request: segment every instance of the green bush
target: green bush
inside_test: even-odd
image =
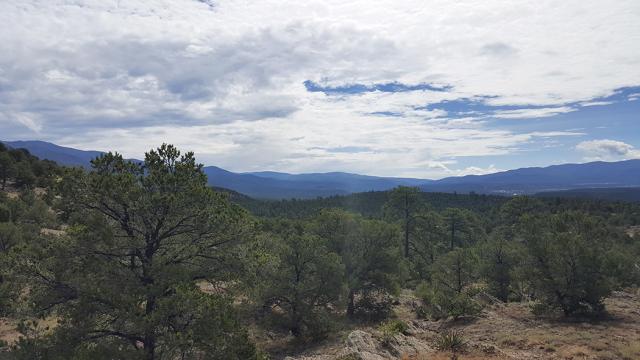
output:
[[[389,294],[382,292],[378,293],[369,293],[355,301],[355,305],[354,316],[358,318],[370,321],[378,321],[386,318],[391,315],[393,298]]]
[[[482,305],[477,302],[472,298],[472,294],[468,291],[464,291],[460,293],[429,287],[425,284],[421,284],[416,291],[417,296],[422,300],[422,305],[416,311],[418,316],[422,318],[426,318],[434,320],[445,319],[449,317],[456,319],[465,316],[474,316],[480,313],[482,309]]]
[[[387,344],[391,343],[396,335],[406,333],[408,329],[408,325],[404,322],[397,319],[392,319],[394,320],[389,320],[381,324],[378,329],[381,334],[381,340],[383,344]]]

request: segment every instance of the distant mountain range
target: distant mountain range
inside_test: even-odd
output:
[[[401,185],[412,186],[420,186],[430,180],[401,178],[379,177],[338,172],[302,174],[293,174],[273,172],[235,173],[213,166],[203,168],[211,184],[215,186],[231,189],[253,197],[278,199],[285,198],[307,198],[324,197],[334,195],[343,195],[358,192],[387,190]]]
[[[540,167],[524,168],[484,175],[474,175],[459,177],[451,177],[438,180],[368,176],[341,172],[294,174],[267,171],[263,172],[241,173],[232,172],[213,166],[203,168],[208,177],[210,185],[233,190],[252,197],[270,199],[297,198],[309,198],[348,194],[358,192],[387,190],[402,185],[420,187],[423,191],[438,192],[470,192],[508,195],[558,191],[561,195],[563,190],[580,189],[640,187],[640,160],[628,160],[617,162],[594,162],[582,164],[569,164]],[[8,141],[4,143],[11,147],[26,149],[39,158],[52,160],[63,165],[88,167],[90,160],[102,153],[97,151],[85,151],[61,146],[41,141]],[[624,189],[613,191],[624,200]]]

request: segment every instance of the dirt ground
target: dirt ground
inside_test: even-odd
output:
[[[395,310],[397,317],[408,323],[419,324],[425,330],[412,335],[422,342],[432,346],[441,331],[453,329],[462,331],[466,344],[466,350],[456,355],[458,360],[501,359],[518,360],[522,359],[627,360],[640,360],[640,290],[629,290],[622,292],[614,292],[606,301],[607,316],[599,321],[585,320],[539,319],[532,315],[527,304],[512,303],[491,305],[484,310],[481,316],[471,319],[432,322],[416,319],[411,309],[415,302],[406,292]],[[276,360],[297,352],[296,359],[329,359],[335,359],[334,355],[339,353],[343,346],[345,337],[354,329],[360,329],[375,334],[377,327],[358,324],[343,324],[328,340],[315,346],[299,345],[298,350],[292,349],[290,338],[268,332],[255,335],[260,347],[269,347]],[[15,329],[15,323],[8,319],[0,319],[0,340],[11,343],[17,340],[19,335]],[[451,353],[433,352],[398,357],[405,360],[448,360],[453,358]]]
[[[446,330],[454,330],[461,331],[466,342],[465,350],[455,355],[434,350],[424,353],[398,356],[403,360],[467,360],[494,359],[525,360],[529,359],[560,360],[640,360],[640,293],[637,289],[621,292],[614,292],[606,301],[607,316],[599,320],[588,320],[542,319],[533,315],[528,304],[513,303],[489,305],[478,318],[434,322],[416,319],[412,309],[416,301],[408,292],[403,293],[400,304],[395,309],[396,317],[422,330],[410,335],[432,349],[440,333]],[[273,335],[271,340],[263,338],[259,341],[261,345],[269,347],[275,359],[283,359],[287,355],[296,360],[325,360],[339,359],[338,355],[344,347],[344,340],[352,329],[360,329],[375,335],[378,329],[374,326],[358,325],[350,324],[340,329],[329,339],[312,347],[304,349],[300,346],[298,352],[290,347],[286,350],[287,339]]]
[[[640,295],[637,290],[628,292],[616,292],[606,300],[607,317],[597,321],[577,320],[571,321],[554,319],[537,319],[524,304],[495,305],[483,313],[483,316],[468,324],[451,324],[454,328],[462,330],[469,343],[468,353],[459,355],[458,359],[479,359],[483,358],[496,359],[619,359],[640,360]]]

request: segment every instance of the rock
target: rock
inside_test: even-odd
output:
[[[348,348],[342,352],[334,359],[339,360],[388,360],[389,358],[382,357],[379,355],[367,352],[358,352]]]
[[[502,301],[495,297],[485,292],[480,292],[474,296],[474,300],[477,302],[486,306],[490,306],[495,305],[501,306],[505,304]]]
[[[426,344],[422,342],[418,339],[414,337],[410,336],[406,336],[403,334],[399,334],[393,337],[395,338],[387,346],[390,352],[394,359],[409,355],[409,356],[421,354],[426,354],[434,351]]]
[[[308,356],[304,355],[304,356],[295,357],[289,356],[286,357],[282,360],[336,360],[336,357],[331,355],[310,355]],[[337,359],[342,360],[339,356]],[[352,360],[350,359],[346,358],[349,360]]]
[[[329,357],[325,357],[328,355],[311,355],[291,357],[287,357],[283,360],[326,360],[330,359],[337,360],[389,360],[402,358],[404,356],[410,356],[418,354],[422,355],[435,352],[428,345],[422,342],[417,338],[400,334],[395,335],[389,340],[383,343],[375,336],[363,330],[355,330],[350,333],[345,342],[345,348],[340,351],[336,355]]]
[[[349,358],[345,355],[349,355],[355,360],[381,360],[396,359],[408,355],[424,354],[433,352],[433,349],[413,336],[407,336],[403,334],[397,334],[383,344],[369,333],[359,330],[351,332],[346,341],[346,346],[344,357]]]
[[[346,340],[346,348],[344,352],[341,356],[345,358],[350,355],[355,360],[382,360],[389,359],[389,357],[385,357],[379,354],[379,343],[375,340],[371,334],[361,330],[355,330],[349,334]]]
[[[419,329],[423,331],[435,332],[439,332],[442,326],[442,322],[438,321],[418,320],[412,320],[412,325]]]

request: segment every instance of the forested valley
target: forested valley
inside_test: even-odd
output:
[[[142,163],[128,161],[115,152],[94,159],[91,170],[61,167],[21,150],[0,147],[0,359],[283,359],[384,359],[517,358],[518,354],[541,354],[539,358],[567,358],[552,338],[533,343],[494,333],[519,318],[531,327],[554,329],[588,323],[605,332],[626,321],[614,311],[639,304],[637,287],[640,283],[640,204],[575,199],[427,193],[411,187],[309,200],[260,201],[227,190],[210,188],[195,155],[165,144],[147,153]],[[625,328],[628,334],[603,346],[599,358],[640,359],[639,328]],[[477,328],[499,315],[510,314],[509,322],[496,321],[490,330]],[[313,357],[324,351],[327,357]]]

